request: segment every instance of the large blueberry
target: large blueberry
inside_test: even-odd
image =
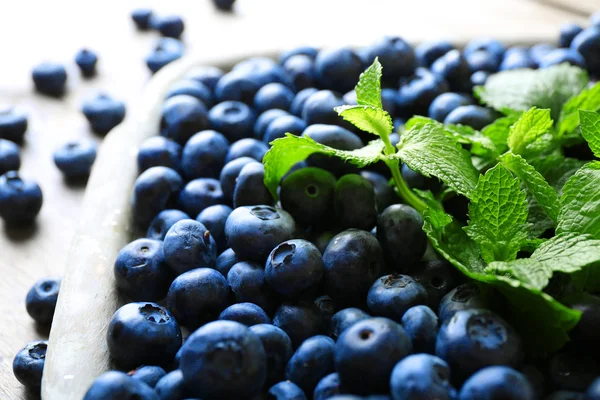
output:
[[[194,97],[201,101],[205,106],[210,107],[212,106],[214,101],[211,89],[200,81],[189,78],[177,81],[170,88],[166,95],[166,99],[172,97],[179,95],[189,95]]]
[[[226,203],[232,205],[233,203],[233,197],[235,186],[236,180],[240,173],[243,167],[248,164],[257,161],[250,157],[240,157],[242,158],[237,158],[225,164],[225,165],[221,171],[219,178],[224,199]]]
[[[127,399],[150,400],[161,400],[154,390],[143,382],[132,377],[120,371],[110,371],[104,373],[95,379],[84,396],[82,400],[120,400]]]
[[[455,124],[468,125],[474,129],[479,130],[492,123],[496,118],[496,114],[491,110],[487,108],[475,105],[467,105],[463,106],[460,106],[456,108],[447,115],[443,122],[446,124]]]
[[[254,127],[254,137],[258,139],[262,139],[270,123],[276,119],[281,116],[286,116],[291,114],[281,109],[271,109],[263,112],[257,117]]]
[[[283,376],[286,364],[293,354],[292,342],[288,335],[282,329],[270,324],[257,324],[250,327],[250,330],[254,332],[260,339],[264,347],[267,358],[267,383],[280,381]]]
[[[229,206],[220,204],[208,207],[198,214],[196,220],[204,225],[209,231],[216,243],[219,253],[226,249],[226,242],[224,230],[225,230],[225,223],[232,210]]]
[[[78,178],[85,177],[89,175],[93,164],[96,158],[97,150],[97,146],[96,142],[90,139],[80,139],[71,141],[60,147],[53,153],[53,158],[56,165],[66,178]]]
[[[377,56],[383,68],[383,74],[382,78],[385,82],[396,83],[398,79],[404,76],[409,76],[413,74],[417,65],[417,61],[414,50],[406,41],[399,37],[393,36],[387,36],[378,40],[366,48],[366,61],[369,66]]]
[[[393,400],[427,400],[431,399],[442,400],[450,400],[454,398],[455,392],[450,383],[450,369],[447,363],[441,359],[435,356],[427,354],[414,354],[405,358],[396,364],[392,372],[390,380],[390,387]]]
[[[420,305],[409,308],[404,314],[401,321],[403,326],[411,338],[414,352],[421,353],[426,353],[433,354],[435,350],[435,345],[438,326],[438,318],[434,312],[428,307],[424,305]]]
[[[164,255],[169,266],[178,274],[197,268],[204,267],[214,267],[217,255],[217,246],[209,230],[201,223],[197,221],[189,219],[185,219],[177,222],[168,230],[164,240]]]
[[[339,124],[341,120],[334,108],[345,104],[339,96],[334,92],[329,90],[320,90],[313,93],[304,101],[301,114],[302,117],[308,125],[319,124]]]
[[[286,133],[290,133],[299,136],[305,130],[307,126],[303,119],[292,115],[285,115],[277,118],[269,124],[262,138],[263,142],[270,143],[276,139],[285,137]]]
[[[282,65],[289,77],[294,88],[298,91],[315,86],[316,80],[316,70],[314,58],[302,54],[298,54],[288,58]]]
[[[262,162],[264,156],[269,149],[268,145],[256,139],[252,138],[245,138],[237,141],[232,144],[229,150],[225,159],[225,162],[228,163],[238,158],[249,157],[254,159],[259,162]]]
[[[427,239],[425,234],[422,229],[423,223],[423,219],[417,211],[409,206],[401,204],[394,204],[385,209],[377,218],[377,235],[384,251],[394,262],[393,269],[400,271],[405,271],[415,265],[422,257],[425,252],[427,245]]]
[[[119,100],[114,99],[107,94],[101,93],[83,102],[82,111],[88,121],[93,132],[104,135],[124,120],[126,112],[125,103]]]
[[[351,49],[347,47],[333,49],[326,49],[319,51],[315,61],[317,79],[320,85],[324,88],[344,93],[352,89],[358,80],[359,76],[363,70],[363,64],[361,58]]]
[[[203,210],[210,206],[223,203],[224,201],[223,193],[218,180],[211,178],[197,178],[187,183],[180,193],[179,192],[178,202],[182,210],[189,214],[191,216],[197,215]]]
[[[215,269],[221,273],[226,278],[230,269],[236,264],[241,261],[232,249],[229,248],[225,250],[217,257]]]
[[[265,176],[265,169],[263,164],[259,162],[252,162],[243,167],[236,180],[233,198],[233,203],[234,207],[258,205],[263,204],[273,204],[273,198],[269,191],[264,184]]]
[[[471,91],[471,86],[470,79],[471,71],[468,63],[458,50],[452,50],[447,53],[436,60],[431,67],[431,71],[447,81],[451,90],[459,92],[465,92],[467,93]]]
[[[443,122],[448,114],[460,106],[469,105],[473,103],[471,99],[465,95],[458,93],[449,92],[441,94],[434,99],[429,108],[428,115],[429,117],[438,121]]]
[[[43,200],[42,192],[38,184],[32,181],[23,180],[17,171],[10,171],[0,176],[0,216],[7,224],[22,225],[32,224],[39,212],[42,206]]]
[[[424,67],[430,67],[433,62],[445,54],[449,51],[454,49],[454,47],[450,42],[443,40],[424,42],[416,46],[415,53],[419,66]]]
[[[43,94],[51,96],[58,97],[64,94],[67,80],[67,73],[63,65],[61,64],[50,62],[44,62],[35,66],[32,71],[32,76],[35,87],[37,91]]]
[[[257,113],[261,113],[269,109],[277,109],[288,110],[294,97],[294,92],[286,86],[280,83],[269,83],[258,90],[254,98],[254,108]]]
[[[290,113],[298,117],[302,117],[303,110],[305,102],[307,101],[309,97],[318,92],[318,89],[311,87],[312,88],[307,88],[299,91],[295,96],[290,106]]]
[[[335,341],[345,329],[357,322],[370,317],[367,313],[357,308],[346,308],[339,311],[333,315],[330,322],[329,334]]]
[[[368,230],[372,229],[376,225],[377,219],[376,197],[373,186],[370,181],[358,174],[347,174],[338,179],[336,184],[334,194],[334,206],[337,222],[342,229],[353,228]]]
[[[196,133],[188,140],[183,149],[181,157],[182,170],[187,179],[204,178],[217,178],[225,163],[225,159],[229,150],[229,143],[225,137],[220,133],[212,130],[207,130]]]
[[[146,235],[149,239],[160,240],[164,240],[166,234],[171,227],[177,222],[184,219],[190,219],[189,215],[179,210],[173,209],[168,209],[160,212],[151,222],[148,228]]]
[[[178,144],[171,140],[161,136],[156,136],[147,139],[139,146],[137,158],[138,170],[140,173],[152,167],[159,166],[164,166],[176,170],[180,170],[182,147]]]
[[[227,320],[241,323],[249,327],[258,324],[271,324],[271,320],[267,314],[262,308],[255,304],[247,302],[242,302],[231,305],[221,312],[218,318],[220,320]]]
[[[401,79],[396,100],[396,113],[403,117],[409,117],[413,115],[426,115],[432,101],[440,94],[449,91],[448,83],[441,77],[424,68],[417,68],[414,76],[405,79]]]
[[[262,266],[256,263],[242,261],[232,266],[227,275],[227,279],[235,298],[236,302],[248,302],[253,303],[270,313],[272,313],[276,305],[270,288],[265,279],[265,272]]]
[[[119,368],[130,369],[142,365],[157,365],[162,366],[169,365],[173,360],[182,343],[181,331],[179,325],[171,313],[166,309],[154,303],[142,302],[140,303],[130,303],[123,306],[115,312],[108,326],[107,339],[108,348],[111,359]]]
[[[286,332],[290,338],[294,348],[298,347],[302,342],[310,337],[324,333],[326,329],[323,316],[318,307],[313,303],[303,301],[295,303],[282,303],[275,313],[273,320],[273,324]]]
[[[35,341],[28,344],[16,354],[12,364],[13,372],[17,380],[29,390],[33,392],[38,391],[41,385],[42,375],[44,367],[47,349],[47,341]]]
[[[326,220],[331,219],[331,215],[333,208],[333,202],[336,179],[330,172],[319,168],[308,167],[296,170],[284,178],[281,184],[280,197],[281,204],[284,209],[292,215],[297,222],[308,225],[315,224],[322,224]]]
[[[248,105],[252,105],[255,96],[258,91],[265,82],[260,80],[261,76],[255,76],[247,71],[237,70],[232,70],[221,77],[218,81],[214,89],[215,96],[218,101],[223,102],[232,101],[244,103]]]
[[[370,288],[367,298],[367,306],[372,314],[389,318],[394,320],[400,322],[405,312],[410,308],[419,305],[427,304],[427,293],[423,286],[408,275],[393,274],[383,276],[377,280]]]
[[[160,123],[160,129],[161,135],[170,139],[183,146],[195,133],[207,129],[209,124],[209,115],[205,106],[201,101],[194,97],[187,95],[178,95],[165,100],[162,109],[162,113]]]
[[[593,74],[597,74],[600,73],[600,26],[593,26],[584,30],[574,38],[570,46],[571,49],[575,50],[581,54],[585,60],[585,63],[589,72]]]
[[[231,321],[215,321],[200,328],[191,335],[182,347],[180,368],[183,373],[185,384],[192,395],[204,398],[241,398],[258,392],[266,381],[267,371],[267,358],[262,344],[258,336],[242,324]]]
[[[49,277],[37,281],[28,292],[26,298],[26,309],[29,315],[38,323],[44,325],[50,324],[52,321],[56,306],[58,296],[61,284],[61,278],[55,277]]]
[[[0,139],[5,139],[17,143],[22,143],[24,135],[28,125],[27,114],[12,106],[0,106]]]
[[[211,128],[220,132],[231,142],[252,136],[254,126],[256,119],[255,115],[251,109],[246,104],[236,101],[225,101],[214,106],[209,112],[208,116]]]
[[[534,391],[531,385],[523,375],[514,369],[504,366],[490,366],[479,371],[474,374],[465,382],[457,396],[457,400],[492,400],[496,399],[511,400],[531,400],[535,399]]]
[[[330,373],[334,372],[334,352],[335,342],[329,337],[321,335],[317,335],[307,339],[297,348],[287,364],[285,371],[285,377],[299,386],[306,393],[312,393],[320,380]]]

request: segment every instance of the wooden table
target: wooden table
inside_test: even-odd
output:
[[[74,2],[67,0],[47,2],[30,0],[0,4],[0,53],[3,61],[0,67],[0,103],[14,104],[28,110],[30,123],[22,155],[22,176],[37,180],[43,190],[44,204],[36,225],[22,230],[3,230],[0,234],[0,314],[3,318],[0,330],[0,400],[28,398],[12,374],[12,361],[16,352],[29,341],[47,337],[48,330],[36,327],[25,311],[24,298],[34,281],[43,277],[62,273],[66,256],[78,219],[84,187],[66,185],[52,161],[52,150],[72,137],[93,137],[79,109],[83,98],[101,90],[127,102],[129,119],[143,95],[143,89],[150,76],[142,60],[158,36],[154,33],[136,32],[128,16],[133,4],[122,2]],[[365,44],[385,34],[400,35],[413,42],[442,37],[461,43],[476,35],[494,36],[507,42],[556,39],[560,23],[569,21],[585,24],[585,18],[580,14],[558,9],[536,2],[521,0],[481,0],[404,2],[377,0],[368,0],[368,10],[360,0],[306,0],[299,2],[275,0],[238,0],[235,14],[216,13],[209,1],[172,0],[168,2],[145,2],[144,6],[156,6],[156,11],[183,15],[186,23],[185,40],[188,52],[209,58],[244,52],[250,54],[266,49],[280,49],[302,44],[328,45]],[[69,92],[65,98],[58,100],[33,94],[30,76],[31,67],[42,60],[56,60],[69,65]],[[95,50],[100,54],[99,75],[93,80],[81,80],[72,60],[75,52],[84,46]],[[582,11],[590,11],[600,7],[598,0],[585,0]]]

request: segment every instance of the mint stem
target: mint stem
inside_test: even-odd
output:
[[[390,170],[395,183],[399,194],[403,201],[414,208],[422,215],[424,211],[428,208],[425,202],[424,202],[411,190],[403,179],[400,172],[399,165],[399,161],[397,160],[386,158],[384,161]]]

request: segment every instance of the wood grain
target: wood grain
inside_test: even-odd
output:
[[[67,0],[48,2],[27,0],[0,4],[0,26],[2,63],[0,67],[0,103],[18,104],[30,113],[30,125],[23,153],[23,176],[37,179],[44,193],[44,205],[35,228],[17,231],[4,231],[0,236],[0,309],[4,318],[0,334],[0,400],[27,398],[10,370],[15,352],[29,341],[45,337],[46,331],[36,327],[25,312],[24,296],[34,281],[48,275],[60,275],[64,272],[71,242],[78,227],[89,229],[90,236],[77,235],[77,244],[70,252],[68,268],[79,273],[66,278],[63,292],[68,293],[80,285],[88,287],[79,297],[85,300],[63,309],[68,323],[54,328],[53,341],[58,344],[49,353],[49,364],[61,357],[60,347],[70,348],[70,355],[65,354],[69,367],[89,375],[77,384],[81,388],[106,365],[103,337],[107,320],[114,310],[114,292],[99,290],[110,286],[112,262],[120,244],[128,240],[125,227],[116,221],[125,217],[129,188],[135,173],[132,158],[137,144],[142,137],[156,132],[138,130],[155,114],[136,111],[147,109],[160,95],[142,91],[150,76],[142,60],[157,36],[153,33],[137,33],[127,17],[134,4],[127,2],[74,2]],[[299,2],[268,0],[238,0],[235,13],[231,15],[216,12],[208,1],[172,0],[168,2],[149,1],[141,5],[154,6],[160,12],[184,15],[186,22],[185,41],[190,58],[212,63],[235,57],[307,44],[326,46],[352,44],[363,45],[385,34],[401,35],[413,42],[443,38],[461,42],[478,35],[494,36],[507,42],[554,41],[561,22],[570,21],[584,23],[586,19],[524,0],[479,0],[401,2],[380,0],[369,0],[369,10],[363,10],[363,0],[306,0]],[[84,198],[83,187],[66,185],[51,161],[51,153],[58,145],[73,137],[92,136],[79,110],[82,99],[100,88],[128,103],[127,124],[106,139],[89,185],[106,187],[103,193],[89,191]],[[69,94],[60,100],[33,95],[28,71],[35,64],[45,58],[69,63]],[[82,45],[97,50],[101,56],[99,77],[90,81],[80,80],[70,60]],[[71,372],[49,369],[46,399],[65,399],[61,393],[71,390],[63,378]]]

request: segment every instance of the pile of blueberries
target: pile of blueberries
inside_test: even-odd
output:
[[[355,103],[354,86],[365,67],[377,56],[384,67],[382,101],[398,129],[393,141],[398,142],[404,120],[414,115],[427,115],[442,122],[469,125],[477,130],[494,121],[496,114],[478,104],[470,94],[474,85],[482,85],[492,72],[517,68],[541,68],[565,62],[585,67],[592,76],[600,76],[600,15],[595,16],[589,29],[570,24],[562,26],[558,46],[547,44],[507,48],[494,39],[474,39],[461,52],[448,42],[423,43],[414,48],[399,37],[386,37],[361,50],[345,48],[318,50],[307,46],[282,53],[278,61],[254,57],[237,63],[228,73],[214,67],[198,67],[174,84],[164,100],[158,136],[145,140],[136,156],[140,174],[132,191],[132,215],[140,236],[120,250],[113,268],[118,291],[131,301],[115,311],[107,330],[108,349],[115,369],[95,379],[84,399],[178,400],[185,399],[312,400],[513,399],[600,399],[600,368],[596,342],[600,334],[600,300],[593,296],[574,307],[584,312],[566,347],[543,358],[531,358],[516,331],[493,310],[503,309],[495,295],[471,282],[429,250],[420,214],[400,202],[389,183],[389,171],[377,164],[364,170],[318,154],[297,165],[279,182],[277,203],[264,185],[263,157],[272,141],[289,133],[309,136],[316,141],[341,150],[358,149],[371,138],[339,119],[333,107]],[[14,374],[28,388],[39,391],[47,343],[43,341],[29,343],[14,359]],[[61,280],[53,278],[38,282],[27,296],[27,311],[39,324],[51,323]],[[402,175],[409,187],[439,192],[444,186],[403,166]],[[465,202],[457,196],[446,201],[447,210],[463,221],[466,217]]]

